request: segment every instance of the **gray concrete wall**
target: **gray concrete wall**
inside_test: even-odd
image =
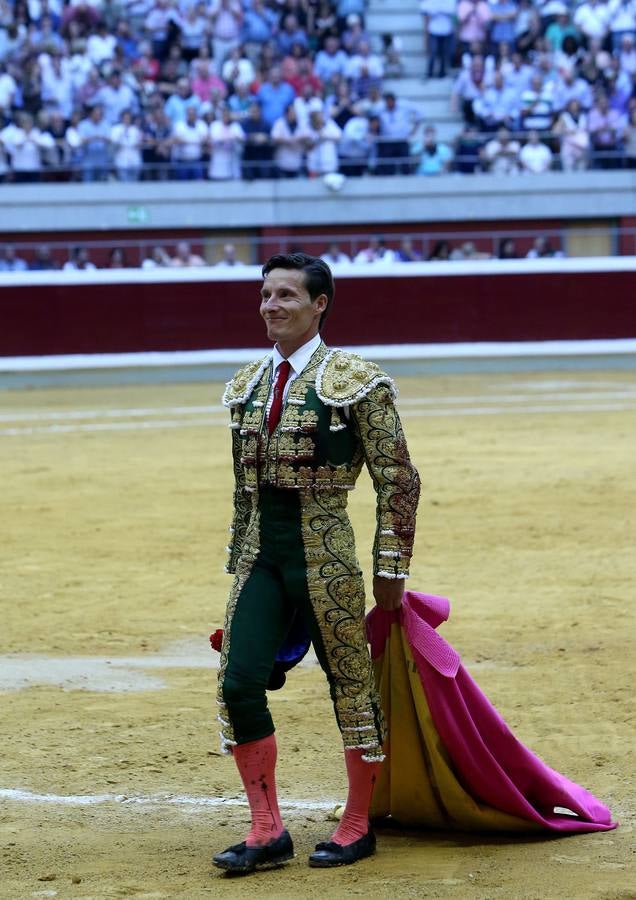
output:
[[[619,172],[551,173],[539,176],[511,176],[504,178],[493,175],[466,176],[349,178],[339,191],[333,191],[320,179],[310,180],[239,182],[198,182],[7,185],[0,186],[0,232],[164,228],[241,228],[289,225],[315,226],[411,222],[492,221],[518,219],[597,219],[636,215],[636,170]]]

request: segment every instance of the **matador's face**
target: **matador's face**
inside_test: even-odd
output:
[[[318,333],[320,317],[326,306],[328,300],[324,294],[312,301],[306,286],[304,273],[300,270],[291,270],[279,268],[269,272],[265,278],[262,286],[260,312],[266,324],[268,338],[277,343],[283,355],[288,356]]]

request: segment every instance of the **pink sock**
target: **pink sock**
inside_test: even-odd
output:
[[[276,792],[275,773],[277,750],[275,737],[273,734],[265,738],[234,746],[232,752],[244,786],[251,812],[252,826],[246,840],[248,846],[260,846],[281,835],[284,828],[279,811]]]
[[[344,751],[349,785],[348,795],[344,813],[332,839],[336,843],[345,846],[361,838],[368,832],[369,826],[368,815],[373,790],[380,762],[367,762],[362,759],[365,750],[348,749]]]

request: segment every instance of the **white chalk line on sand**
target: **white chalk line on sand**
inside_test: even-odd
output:
[[[43,794],[19,789],[6,789],[0,789],[0,800],[15,802],[79,807],[113,803],[129,806],[174,806],[211,808],[248,807],[247,800],[242,798],[203,797],[195,797],[184,795],[131,796],[119,794],[70,795]],[[325,800],[281,799],[278,804],[281,808],[291,811],[333,810],[338,804],[338,800]]]
[[[632,403],[609,402],[549,405],[532,403],[519,406],[499,406],[495,405],[462,407],[403,409],[400,414],[402,418],[422,418],[476,416],[582,413],[599,412],[619,412],[636,411],[636,397]],[[41,434],[64,434],[84,432],[135,431],[188,428],[193,427],[227,427],[227,419],[201,418],[183,418],[176,419],[161,419],[148,421],[111,422],[83,424],[57,424],[0,429],[0,435],[5,437]]]

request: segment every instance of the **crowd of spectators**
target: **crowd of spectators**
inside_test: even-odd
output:
[[[336,241],[331,242],[321,256],[330,265],[346,265],[363,266],[405,262],[538,258],[564,256],[558,242],[554,245],[546,235],[539,235],[530,242],[526,237],[519,245],[513,237],[498,238],[495,253],[484,248],[493,242],[489,239],[453,241],[450,237],[432,241],[407,235],[398,240],[389,241],[379,235],[371,237],[366,245],[355,252]],[[155,245],[146,252],[139,263],[137,254],[124,247],[113,247],[105,254],[100,254],[102,260],[99,265],[92,259],[90,250],[81,244],[68,250],[68,259],[62,262],[46,243],[36,246],[29,260],[12,244],[0,245],[0,272],[51,271],[60,269],[66,271],[94,270],[98,268],[118,269],[133,268],[151,269],[213,266],[222,269],[239,268],[249,263],[242,258],[231,241],[223,245],[219,260],[209,263],[201,253],[196,252],[188,240],[177,241],[172,253],[163,245]],[[290,247],[290,251],[304,248]]]
[[[547,0],[421,0],[429,78],[458,70],[450,100],[466,124],[454,145],[439,140],[434,125],[421,109],[384,88],[383,79],[402,75],[399,42],[387,34],[376,48],[365,26],[366,0],[0,0],[0,180],[26,182],[45,180],[236,179],[307,176],[462,172],[533,173],[560,168],[636,166],[636,0],[584,0],[579,5]]]

